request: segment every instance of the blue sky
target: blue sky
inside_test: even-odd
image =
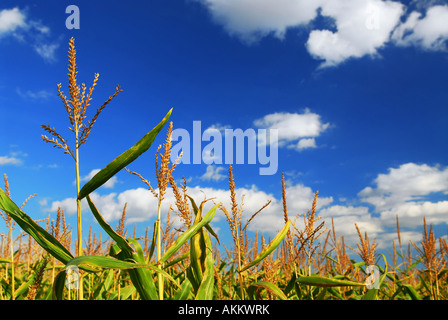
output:
[[[80,11],[80,29],[66,29],[68,1],[3,1],[0,5],[0,126],[0,173],[8,175],[13,200],[20,205],[30,194],[38,194],[26,204],[25,211],[34,219],[55,218],[57,206],[63,207],[75,232],[74,160],[43,142],[41,124],[48,124],[73,143],[66,112],[57,94],[56,86],[59,82],[67,94],[67,52],[69,39],[74,36],[77,51],[78,81],[90,86],[95,72],[100,74],[88,117],[111,95],[118,83],[123,90],[101,114],[87,143],[80,148],[81,176],[85,178],[106,165],[156,125],[171,107],[174,127],[192,133],[193,121],[201,121],[201,129],[278,129],[278,171],[272,175],[259,175],[260,164],[233,164],[238,197],[245,194],[243,219],[248,218],[269,199],[273,202],[250,224],[250,230],[272,235],[282,227],[281,192],[281,173],[286,173],[289,216],[305,213],[311,206],[314,193],[319,190],[318,210],[329,228],[334,217],[336,231],[352,244],[357,240],[354,222],[383,248],[388,248],[395,236],[395,215],[399,214],[402,236],[417,243],[421,238],[423,216],[436,227],[437,236],[446,236],[448,217],[448,77],[448,24],[448,2],[442,1],[320,0],[240,1],[199,0],[159,1],[76,1]],[[156,201],[135,176],[121,171],[115,178],[95,192],[94,201],[111,224],[117,225],[124,203],[128,203],[128,231],[132,232],[135,223],[140,236],[156,217]],[[227,164],[202,164],[180,164],[175,171],[176,179],[186,176],[191,194],[199,203],[205,194],[228,204]],[[165,129],[151,149],[129,167],[155,184],[154,157],[156,146],[164,142]],[[230,234],[223,214],[219,213],[212,222],[221,236],[227,240]],[[87,209],[83,222],[99,231]],[[166,213],[172,197],[168,195],[163,208]]]

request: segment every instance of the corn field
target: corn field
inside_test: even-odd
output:
[[[42,134],[43,141],[62,151],[74,160],[76,177],[77,226],[66,225],[64,210],[60,209],[47,219],[35,221],[26,214],[26,203],[33,195],[20,204],[11,196],[12,183],[4,174],[4,188],[0,188],[0,212],[8,232],[1,235],[0,252],[0,300],[446,300],[448,296],[448,245],[444,238],[435,238],[432,226],[423,221],[421,243],[401,243],[399,220],[397,216],[397,237],[388,256],[376,252],[376,244],[354,224],[359,237],[357,248],[350,248],[345,244],[343,235],[336,234],[334,225],[326,225],[316,213],[316,205],[320,194],[316,193],[307,213],[299,216],[289,217],[284,175],[278,186],[282,188],[284,227],[270,240],[259,234],[249,236],[247,227],[268,204],[269,200],[246,222],[242,221],[243,204],[236,199],[233,167],[229,166],[230,208],[210,198],[200,201],[189,196],[186,178],[180,186],[175,178],[175,169],[178,162],[170,163],[173,123],[169,121],[171,109],[157,125],[130,148],[117,157],[81,187],[79,173],[79,148],[87,142],[97,118],[121,91],[120,87],[98,108],[92,119],[86,122],[86,113],[99,77],[97,73],[90,88],[78,84],[75,46],[73,37],[69,42],[68,98],[58,84],[58,94],[66,110],[75,140],[73,147],[51,125],[41,125],[50,138]],[[126,210],[125,205],[119,225],[114,228],[106,222],[89,195],[123,169],[140,180],[158,200],[158,218],[143,236],[125,230]],[[153,184],[138,173],[130,170],[126,167],[149,149],[167,123],[166,143],[156,149],[156,180]],[[226,216],[232,241],[230,247],[223,244],[210,224],[217,213]],[[99,235],[82,229],[82,214],[92,214],[103,231]],[[172,189],[176,199],[163,222],[161,206],[168,188]],[[87,199],[90,212],[81,212],[82,199]],[[183,223],[180,228],[173,227],[174,215]],[[350,257],[351,252],[356,252],[359,262]],[[21,233],[13,238],[13,230]],[[212,205],[211,209],[205,210],[206,205]]]

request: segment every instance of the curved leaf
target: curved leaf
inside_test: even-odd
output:
[[[91,200],[89,196],[87,194],[86,199],[87,201],[92,213],[96,219],[97,221],[106,233],[116,242],[118,246],[130,256],[131,255],[133,251],[128,242],[111,227],[103,218]]]
[[[270,282],[266,281],[259,281],[249,286],[249,290],[254,289],[260,287],[265,289],[269,291],[282,300],[287,300],[287,298],[280,288],[279,288],[274,284]]]
[[[115,159],[100,171],[82,187],[77,198],[82,199],[102,185],[115,175],[117,173],[136,159],[150,148],[156,137],[168,120],[171,114],[172,110],[171,108],[170,110],[159,124],[146,134],[136,143],[130,148]]]
[[[408,284],[404,284],[403,286],[402,284],[402,289],[407,292],[410,296],[412,300],[422,300],[421,296],[419,294],[412,286]]]
[[[0,187],[0,209],[10,216],[24,231],[33,237],[40,246],[53,256],[64,264],[73,258],[72,254],[54,237],[50,234],[27,215],[7,196]]]
[[[276,249],[286,235],[290,227],[291,222],[289,219],[282,229],[271,242],[265,249],[260,252],[254,260],[243,267],[242,268],[239,272],[242,272],[253,266],[257,264],[261,261],[273,251]]]
[[[342,280],[324,277],[322,276],[308,276],[306,277],[299,277],[296,281],[302,284],[311,286],[328,287],[353,286],[364,286],[365,284],[347,280]]]
[[[157,267],[150,264],[141,263],[137,263],[129,261],[125,261],[106,256],[80,256],[71,260],[67,263],[65,268],[72,265],[79,266],[84,266],[99,267],[98,271],[103,268],[116,269],[124,270],[127,269],[146,268],[161,273],[165,277],[173,282],[177,284],[173,278],[169,274],[162,270]]]
[[[176,240],[173,244],[165,253],[160,260],[159,263],[163,263],[167,261],[180,247],[194,235],[205,225],[209,223],[215,215],[216,211],[220,204],[217,204],[211,208],[201,221],[194,224],[189,228],[180,236]]]
[[[214,282],[214,265],[213,252],[212,246],[209,235],[202,229],[201,235],[203,239],[201,239],[205,244],[204,252],[205,256],[204,266],[204,270],[202,274],[202,279],[195,298],[197,300],[213,300]]]

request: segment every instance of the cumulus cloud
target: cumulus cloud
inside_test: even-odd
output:
[[[272,35],[280,40],[284,38],[288,29],[295,27],[300,27],[309,33],[305,46],[311,56],[318,60],[322,60],[321,68],[336,66],[349,59],[367,56],[375,57],[380,56],[380,50],[388,45],[408,46],[412,45],[432,50],[445,50],[448,37],[448,5],[442,1],[431,0],[419,1],[414,1],[407,6],[398,1],[370,0],[241,0],[198,0],[209,9],[215,23],[220,24],[230,35],[238,37],[245,43],[250,45],[264,37]],[[328,18],[333,22],[331,27],[312,24],[318,15]],[[406,17],[407,12],[410,7],[414,7],[418,11],[413,11]]]
[[[413,227],[421,224],[424,215],[430,223],[448,222],[446,215],[448,211],[448,201],[429,201],[428,196],[436,194],[444,195],[448,194],[448,168],[443,168],[439,166],[431,166],[424,164],[407,163],[395,168],[390,168],[388,174],[379,174],[374,181],[376,187],[366,187],[358,194],[362,201],[373,205],[375,209],[380,215],[381,220],[388,225],[394,225],[396,214],[403,221],[403,225]]]
[[[316,146],[315,138],[321,135],[330,125],[329,123],[322,123],[320,115],[313,113],[307,108],[304,113],[297,113],[279,112],[266,115],[262,118],[255,120],[254,123],[258,128],[274,129],[278,129],[278,139],[279,146],[284,146],[298,150],[302,150],[308,148],[315,148]]]
[[[446,42],[448,39],[448,24],[445,22],[448,21],[448,5],[438,5],[429,8],[426,12],[425,17],[421,12],[414,11],[409,15],[406,21],[399,25],[392,35],[392,38],[398,46],[409,46],[413,45],[422,47],[428,50],[446,50]]]
[[[324,16],[332,17],[335,21],[337,31],[325,30],[313,30],[310,34],[306,45],[309,52],[314,58],[325,60],[321,67],[337,65],[350,58],[358,58],[368,55],[376,55],[379,48],[383,47],[389,40],[391,33],[400,20],[400,17],[404,12],[402,4],[398,2],[375,0],[330,0],[323,3],[321,14]]]
[[[375,55],[380,48],[389,40],[391,32],[399,22],[405,7],[399,2],[393,1],[371,0],[282,0],[278,1],[266,0],[246,0],[234,1],[212,0],[203,0],[202,2],[210,11],[216,23],[221,24],[228,33],[239,37],[247,43],[252,43],[268,35],[272,34],[278,38],[283,39],[288,28],[300,26],[308,26],[319,14],[334,19],[336,30],[311,30],[306,46],[309,52],[314,58],[324,60],[323,66],[329,66],[336,65],[351,57],[361,57],[365,55]]]
[[[297,144],[297,145],[291,147],[298,149],[299,150],[300,150],[308,148],[315,148],[317,147],[316,143],[315,138],[303,138],[302,140],[301,138]]]
[[[102,215],[110,223],[120,219],[124,206],[127,202],[126,217],[126,223],[132,223],[149,221],[157,216],[157,200],[149,190],[142,188],[128,189],[120,193],[112,193],[101,195],[95,192],[91,193],[91,199]],[[248,230],[274,234],[280,230],[284,224],[282,202],[270,193],[260,190],[255,185],[248,188],[235,188],[237,202],[243,207],[242,223],[244,223],[270,199],[272,203],[255,217],[249,226]],[[288,186],[286,190],[288,197],[288,211],[291,216],[304,213],[311,208],[314,196],[312,189],[301,184]],[[229,190],[196,186],[188,188],[188,194],[195,200],[198,205],[207,198],[212,198],[215,203],[222,202],[226,209],[231,210],[230,194]],[[45,210],[51,212],[56,212],[59,206],[69,215],[76,214],[76,198],[67,198],[65,199],[51,202]],[[171,189],[168,189],[162,205],[162,212],[165,217],[171,204],[175,209],[175,199]],[[323,197],[319,199],[317,208],[319,209],[333,202],[333,197]],[[212,225],[225,219],[224,214],[219,211],[213,220]],[[81,203],[82,211],[90,211],[84,198]],[[208,211],[213,205],[213,201],[207,201],[203,210]]]
[[[0,11],[0,39],[7,36],[12,36],[21,42],[30,44],[34,51],[46,61],[51,62],[55,61],[55,52],[59,45],[57,42],[48,40],[51,32],[49,27],[45,25],[40,21],[27,18],[27,12],[16,7],[11,9],[4,9]]]
[[[362,232],[367,232],[370,237],[374,238],[381,234],[384,230],[379,219],[372,217],[368,207],[362,206],[355,206],[333,205],[319,211],[319,215],[321,215],[325,222],[327,227],[331,226],[334,222],[334,228],[337,236],[339,235],[343,235],[346,243],[350,245],[356,243],[358,236],[355,226],[355,222]]]
[[[17,8],[11,9],[4,9],[0,11],[0,37],[7,35],[12,33],[19,28],[22,28],[26,26],[25,18],[26,19],[24,14]]]
[[[344,236],[345,244],[355,248],[359,238],[354,223],[358,225],[362,233],[367,232],[371,240],[376,239],[378,248],[390,248],[391,240],[397,238],[395,227],[397,214],[400,222],[402,242],[415,241],[421,238],[421,232],[415,227],[421,227],[424,215],[428,223],[436,224],[447,223],[448,201],[442,198],[448,194],[448,168],[423,164],[406,163],[396,168],[390,168],[388,174],[379,174],[374,181],[375,187],[366,187],[358,194],[359,200],[374,206],[373,211],[369,206],[336,204],[332,196],[322,196],[318,198],[316,210],[327,228],[331,228],[333,220],[337,236]],[[136,188],[117,193],[112,193],[101,195],[95,192],[90,197],[106,220],[110,223],[120,219],[124,205],[127,204],[126,223],[148,222],[157,216],[157,200],[149,190],[142,188]],[[253,185],[249,187],[240,187],[235,189],[237,202],[243,208],[242,219],[243,224],[269,200],[272,202],[251,221],[248,230],[270,235],[274,235],[283,227],[284,223],[282,199]],[[303,184],[286,181],[286,191],[288,214],[293,221],[297,216],[296,227],[303,230],[303,215],[310,210],[316,191]],[[209,210],[214,202],[221,203],[231,210],[230,193],[227,189],[195,187],[188,187],[188,193],[198,204],[207,198],[213,198],[213,201],[208,201],[204,207],[205,212]],[[69,215],[76,213],[76,202],[75,197],[51,202],[46,210],[55,212],[59,206]],[[175,210],[175,197],[169,188],[162,204],[162,214],[165,219],[171,204]],[[229,230],[222,223],[226,224],[224,214],[219,210],[211,223],[220,230]],[[426,197],[435,193],[441,194],[441,201],[432,201]],[[89,211],[87,204],[83,199],[82,210]],[[177,225],[176,215],[171,214]],[[47,202],[41,205],[47,206]]]
[[[358,225],[361,231],[367,233],[371,239],[375,239],[379,248],[389,248],[393,238],[397,240],[396,229],[396,217],[398,216],[401,229],[402,242],[406,244],[409,240],[418,241],[421,237],[421,232],[414,229],[422,225],[423,217],[426,217],[427,222],[435,225],[448,222],[446,214],[448,210],[448,201],[443,199],[448,193],[448,168],[443,168],[439,166],[430,166],[426,164],[405,163],[396,168],[389,168],[387,174],[379,174],[374,181],[375,187],[367,187],[358,193],[359,200],[374,206],[373,212],[367,206],[333,205],[325,207],[319,211],[327,226],[331,225],[331,220],[333,218],[336,234],[343,235],[347,244],[351,245],[357,243],[357,235],[354,223]],[[431,200],[427,197],[439,195],[441,200]]]
[[[18,165],[22,163],[22,162],[23,161],[16,157],[6,156],[0,156],[0,165]]]
[[[318,0],[311,1],[309,0],[242,0],[199,0],[209,9],[215,22],[222,25],[226,31],[230,34],[238,37],[247,43],[251,44],[270,34],[278,38],[283,39],[288,28],[309,23],[316,15],[318,7],[322,1]]]

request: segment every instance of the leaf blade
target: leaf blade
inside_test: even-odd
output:
[[[250,285],[249,288],[255,288],[260,287],[265,289],[269,291],[282,300],[287,300],[287,297],[279,287],[272,283],[267,281],[259,281],[255,283]]]
[[[130,148],[116,158],[100,171],[82,187],[78,195],[78,199],[82,199],[102,185],[115,175],[117,173],[132,162],[149,149],[158,134],[162,129],[171,115],[172,109],[169,111],[159,124],[146,134]]]
[[[205,225],[209,223],[213,218],[215,214],[217,209],[221,204],[217,204],[211,208],[201,221],[194,224],[189,228],[180,236],[176,240],[172,246],[168,249],[162,257],[159,262],[162,263],[166,262],[180,247],[201,229]]]
[[[321,276],[307,276],[305,277],[299,277],[296,281],[302,284],[310,286],[329,287],[354,286],[365,286],[365,284],[347,280],[343,280],[331,278],[329,278]]]
[[[290,227],[291,222],[289,219],[282,229],[271,242],[265,249],[261,251],[254,260],[243,267],[238,272],[242,272],[253,266],[257,264],[261,261],[267,256],[275,250],[284,238],[286,235]]]

